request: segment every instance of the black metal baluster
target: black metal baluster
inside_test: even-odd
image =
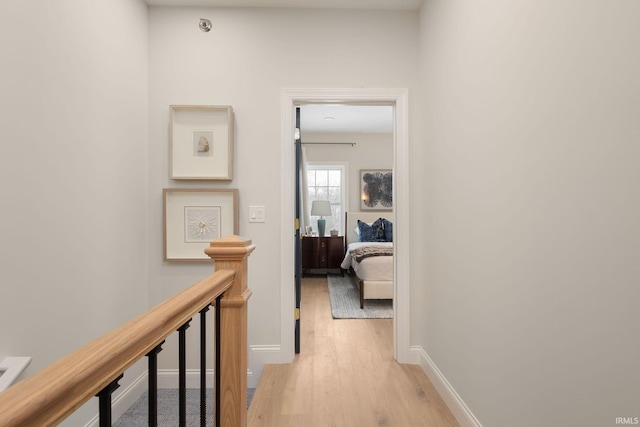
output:
[[[200,423],[201,427],[206,427],[206,313],[209,309],[209,306],[205,306],[200,312]]]
[[[221,382],[220,356],[221,352],[221,314],[220,303],[224,294],[220,294],[215,301],[215,388],[214,392],[215,396],[215,426],[219,427],[221,420],[220,414]]]
[[[157,427],[157,355],[162,349],[162,344],[165,342],[163,341],[146,355],[148,358],[148,377],[149,375],[148,383],[149,387],[148,396],[148,423],[149,427]]]
[[[110,383],[104,388],[96,395],[99,400],[99,427],[110,427],[112,423],[111,398],[112,393],[119,387],[118,381],[123,377],[123,373]]]
[[[186,427],[186,329],[189,327],[190,319],[178,329],[179,335],[179,427]]]

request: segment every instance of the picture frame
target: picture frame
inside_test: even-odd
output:
[[[231,106],[181,105],[170,105],[169,136],[169,164],[170,178],[174,180],[208,180],[231,181],[233,177],[233,151],[234,125],[233,110]]]
[[[212,240],[231,235],[238,235],[238,189],[174,189],[164,188],[163,193],[163,221],[164,261],[186,261],[211,260],[204,252]]]
[[[389,211],[393,209],[393,172],[389,169],[364,169],[360,171],[360,188],[361,192],[360,203],[360,207],[361,211],[374,210]]]

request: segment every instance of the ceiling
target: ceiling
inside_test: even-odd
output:
[[[393,106],[375,106],[353,105],[327,104],[312,104],[301,106],[301,130],[307,132],[330,133],[392,133],[394,122]]]
[[[411,10],[418,11],[422,5],[423,0],[145,0],[147,5],[154,6],[186,6],[209,7],[235,7],[258,8],[302,8],[335,9],[402,10]]]
[[[393,133],[393,107],[387,106],[324,105],[302,105],[301,128],[307,132],[338,133]],[[301,8],[334,9],[398,10],[418,11],[422,5],[423,0],[145,0],[147,5],[152,6],[197,7],[273,8]]]

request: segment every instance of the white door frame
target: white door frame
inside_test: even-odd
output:
[[[410,310],[409,241],[409,165],[408,144],[409,138],[408,115],[408,89],[397,89],[359,88],[355,89],[282,89],[281,94],[281,189],[281,323],[281,350],[288,361],[292,361],[294,357],[294,310],[295,304],[294,281],[294,244],[295,166],[294,135],[295,122],[294,107],[302,104],[339,103],[370,105],[378,104],[395,106],[394,159],[393,168],[394,172],[393,187],[394,211],[394,311],[393,329],[394,333],[394,357],[400,363],[417,363],[410,356]]]

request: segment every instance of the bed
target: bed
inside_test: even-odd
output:
[[[392,212],[346,212],[345,219],[345,256],[341,264],[342,270],[348,270],[357,277],[360,294],[360,307],[364,308],[365,300],[376,299],[393,299],[394,289],[394,270],[392,228],[394,217]],[[384,230],[382,236],[378,232],[381,221],[387,226]],[[358,219],[366,224],[359,227],[366,232],[359,235]],[[374,238],[368,234],[372,230],[375,234]],[[369,240],[364,242],[360,240]]]

